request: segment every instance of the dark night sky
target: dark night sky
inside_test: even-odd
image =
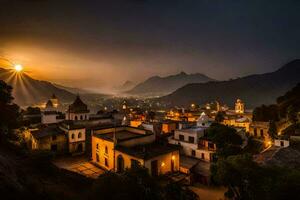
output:
[[[0,55],[24,64],[30,74],[36,78],[45,79],[68,85],[102,89],[119,84],[129,79],[136,82],[153,75],[167,75],[183,71],[190,73],[200,72],[217,79],[226,79],[256,73],[262,73],[272,71],[292,59],[300,57],[300,1],[284,0],[250,0],[246,1],[230,0],[96,0],[82,1],[74,0],[0,0]]]

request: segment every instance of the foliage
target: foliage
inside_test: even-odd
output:
[[[242,139],[240,135],[238,135],[235,129],[221,124],[215,123],[214,123],[207,129],[206,133],[206,137],[216,144],[217,148],[217,155],[226,157],[230,155],[234,155],[238,153],[240,150],[240,146],[242,143]]]
[[[29,108],[28,106],[25,112],[25,114],[30,115],[41,114],[41,111],[39,107],[33,107],[29,106]]]
[[[290,105],[287,109],[287,117],[289,121],[293,124],[296,124],[298,120],[297,117],[297,110],[294,105]]]
[[[274,139],[277,135],[277,130],[276,123],[274,121],[270,121],[269,129],[268,132],[271,138]]]
[[[215,121],[219,123],[223,121],[224,120],[225,112],[223,111],[219,111],[216,116],[215,119]]]
[[[296,115],[300,110],[300,84],[297,85],[297,86],[292,89],[282,96],[278,97],[277,100],[277,104],[273,105],[268,105],[270,106],[263,105],[254,109],[253,114],[253,120],[256,121],[274,121],[274,122],[278,121],[283,118],[288,117],[289,120],[293,123],[295,123],[297,119]]]
[[[228,187],[226,194],[228,198],[252,200],[266,200],[270,199],[274,200],[293,199],[298,199],[299,195],[295,192],[300,185],[300,171],[296,170],[288,170],[284,168],[270,167],[262,167],[253,161],[251,155],[243,155],[231,156],[226,159],[219,159],[216,164],[213,165],[211,170],[212,174],[212,180],[216,183],[221,184]]]
[[[9,136],[8,133],[10,133],[11,129],[16,128],[18,125],[17,120],[19,116],[19,107],[15,104],[12,103],[13,98],[11,94],[12,92],[12,87],[6,84],[4,81],[0,80],[0,140],[5,137]]]
[[[276,105],[263,105],[259,107],[256,107],[253,112],[253,120],[256,121],[262,121],[267,122],[271,120],[274,121],[278,121],[279,119],[278,106]]]
[[[159,184],[158,180],[150,176],[147,169],[140,167],[136,167],[138,168],[127,169],[122,174],[118,174],[113,172],[107,172],[101,175],[94,183],[92,188],[91,199],[106,199],[113,200],[124,199],[122,200],[130,199],[134,199],[138,200],[140,199],[147,200],[174,199],[190,199],[192,200],[198,198],[195,194],[189,190],[183,189],[181,185],[174,183],[167,184],[167,186],[163,186]]]

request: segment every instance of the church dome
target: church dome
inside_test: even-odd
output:
[[[83,102],[80,98],[79,95],[78,95],[73,103],[73,105],[72,103],[69,107],[69,112],[72,113],[88,113],[89,111],[86,104],[84,103]]]

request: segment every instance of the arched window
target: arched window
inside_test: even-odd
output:
[[[81,114],[80,116],[80,120],[83,120],[83,116]]]
[[[79,117],[75,116],[75,120],[78,120],[78,118]]]
[[[73,139],[75,138],[75,134],[73,133],[71,136],[72,140]]]
[[[99,162],[100,160],[99,154],[96,154],[96,161]]]
[[[99,144],[97,143],[96,145],[96,149],[99,149]]]
[[[123,155],[119,155],[117,158],[117,172],[123,172],[124,170],[124,160],[122,156]]]
[[[105,153],[108,154],[108,148],[109,147],[105,146]]]
[[[78,134],[78,138],[81,138],[82,137],[82,133],[80,131]]]

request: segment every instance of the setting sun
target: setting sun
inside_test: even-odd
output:
[[[14,65],[16,66],[14,67],[17,72],[21,72],[23,70],[23,66],[19,64],[16,64],[18,65]]]

